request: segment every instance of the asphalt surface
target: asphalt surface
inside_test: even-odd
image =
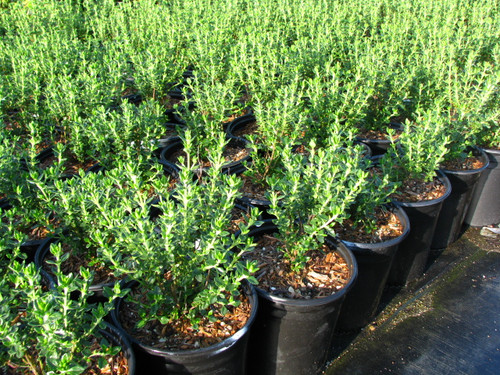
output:
[[[495,238],[488,238],[480,235],[480,229],[468,228],[460,239],[443,250],[432,251],[426,272],[421,279],[403,289],[385,289],[378,315],[373,322],[360,332],[337,335],[334,344],[334,359],[325,371],[326,375],[343,374],[409,374],[500,375],[500,235]]]

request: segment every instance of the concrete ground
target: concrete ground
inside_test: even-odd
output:
[[[427,271],[420,280],[401,290],[389,289],[385,291],[378,315],[374,322],[358,333],[338,335],[335,340],[335,358],[325,371],[326,375],[345,374],[407,374],[500,375],[500,235],[495,238],[483,237],[478,228],[469,228],[460,239],[444,250],[432,252]]]

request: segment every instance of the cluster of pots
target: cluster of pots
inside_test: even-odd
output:
[[[469,171],[438,170],[439,178],[446,188],[446,193],[438,199],[413,203],[393,202],[389,207],[398,217],[403,226],[403,232],[398,238],[378,243],[355,243],[330,238],[329,246],[341,254],[350,269],[350,279],[345,287],[328,297],[307,300],[291,299],[276,297],[257,287],[248,287],[248,293],[252,306],[251,314],[245,326],[233,336],[217,344],[207,348],[182,351],[167,351],[148,347],[126,332],[120,322],[120,300],[110,319],[115,327],[109,330],[119,337],[117,342],[125,346],[131,373],[180,374],[312,374],[320,372],[331,358],[333,337],[340,332],[356,332],[371,322],[377,313],[380,300],[387,285],[403,287],[421,277],[427,266],[430,249],[443,249],[458,239],[464,225],[481,226],[500,222],[500,201],[496,198],[500,175],[498,167],[499,151],[475,149],[475,154],[484,162],[480,169]],[[165,154],[182,146],[175,138],[165,142],[165,148],[159,153],[169,173],[175,172],[176,166],[166,161]],[[278,231],[271,218],[249,233],[255,238]],[[40,245],[35,256],[35,263],[40,267],[53,239],[49,239]],[[372,153],[376,155],[384,152],[386,145],[379,141],[360,140],[370,147]],[[228,165],[227,173],[241,173],[241,163]],[[263,210],[268,202],[252,202],[244,199],[239,202],[244,205],[254,203]],[[252,116],[235,120],[233,125],[252,120]],[[95,292],[99,298],[98,286]]]

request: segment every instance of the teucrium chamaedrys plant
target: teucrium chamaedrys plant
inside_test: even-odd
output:
[[[314,249],[319,249],[327,235],[335,235],[333,228],[334,223],[340,224],[349,217],[349,209],[356,199],[362,192],[368,179],[368,173],[363,166],[361,152],[343,147],[343,141],[333,139],[328,148],[316,149],[313,141],[309,146],[310,155],[306,158],[299,154],[295,154],[289,149],[284,150],[282,155],[285,170],[282,175],[268,178],[271,191],[269,195],[271,203],[270,214],[276,216],[275,222],[279,230],[277,237],[282,243],[282,249],[286,258],[290,260],[292,270],[298,272],[303,268],[308,260],[307,252]]]
[[[93,276],[87,269],[81,268],[79,275],[64,275],[61,271],[60,267],[64,257],[61,252],[54,252],[55,257],[54,264],[56,268],[56,285],[44,291],[42,278],[33,263],[26,265],[13,260],[3,270],[0,282],[0,363],[22,373],[26,370],[34,374],[81,374],[90,364],[90,360],[95,358],[103,369],[107,362],[104,355],[115,355],[120,350],[99,336],[98,329],[103,328],[104,317],[111,311],[113,298],[124,295],[117,284],[114,290],[109,289],[105,292],[111,302],[104,304],[91,304],[87,300],[91,293],[89,289]],[[101,343],[100,347],[92,346],[93,336]],[[74,298],[74,292],[78,292],[78,297]]]
[[[95,266],[105,266],[117,277],[122,276],[124,272],[122,263],[127,263],[127,253],[123,243],[118,238],[114,237],[112,229],[116,227],[126,228],[131,219],[131,215],[142,215],[144,221],[148,219],[150,203],[158,194],[159,186],[168,186],[168,181],[155,166],[150,165],[148,169],[134,160],[116,161],[116,167],[105,172],[91,173],[86,174],[82,173],[70,179],[56,180],[49,184],[45,184],[43,180],[33,180],[33,184],[37,187],[37,192],[45,208],[51,212],[52,218],[58,225],[53,231],[52,235],[59,237],[61,241],[71,246],[73,253]]]
[[[140,317],[139,327],[155,319],[165,324],[185,316],[195,325],[204,317],[213,318],[213,306],[224,315],[228,306],[239,304],[238,296],[241,292],[240,286],[243,280],[256,281],[251,275],[257,270],[255,264],[248,262],[240,262],[241,255],[251,249],[252,241],[246,236],[249,226],[255,224],[257,212],[253,212],[247,223],[241,226],[241,235],[236,237],[228,232],[232,210],[240,182],[236,176],[231,176],[220,173],[224,161],[221,156],[223,144],[210,152],[209,157],[212,165],[200,181],[194,181],[191,140],[188,131],[185,143],[187,157],[179,174],[179,178],[172,197],[166,190],[157,206],[162,212],[155,220],[145,220],[139,211],[132,212],[126,226],[114,227],[115,238],[119,241],[127,244],[127,262],[130,278],[138,281],[142,292],[147,298],[137,300]]]
[[[397,143],[393,142],[388,151],[380,160],[380,165],[383,174],[387,174],[390,180],[394,182],[401,183],[413,180],[424,182],[431,182],[436,176],[436,172],[448,151],[447,146],[450,142],[450,138],[446,132],[447,120],[441,115],[441,111],[429,110],[418,116],[414,124],[407,122],[405,130],[400,136]]]

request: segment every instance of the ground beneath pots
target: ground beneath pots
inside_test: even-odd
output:
[[[489,239],[479,235],[480,229],[470,227],[459,240],[444,250],[433,250],[424,276],[403,290],[387,289],[383,295],[378,317],[360,333],[338,336],[334,340],[335,359],[324,372],[328,375],[343,374],[423,374],[496,375],[500,366],[500,239]]]

